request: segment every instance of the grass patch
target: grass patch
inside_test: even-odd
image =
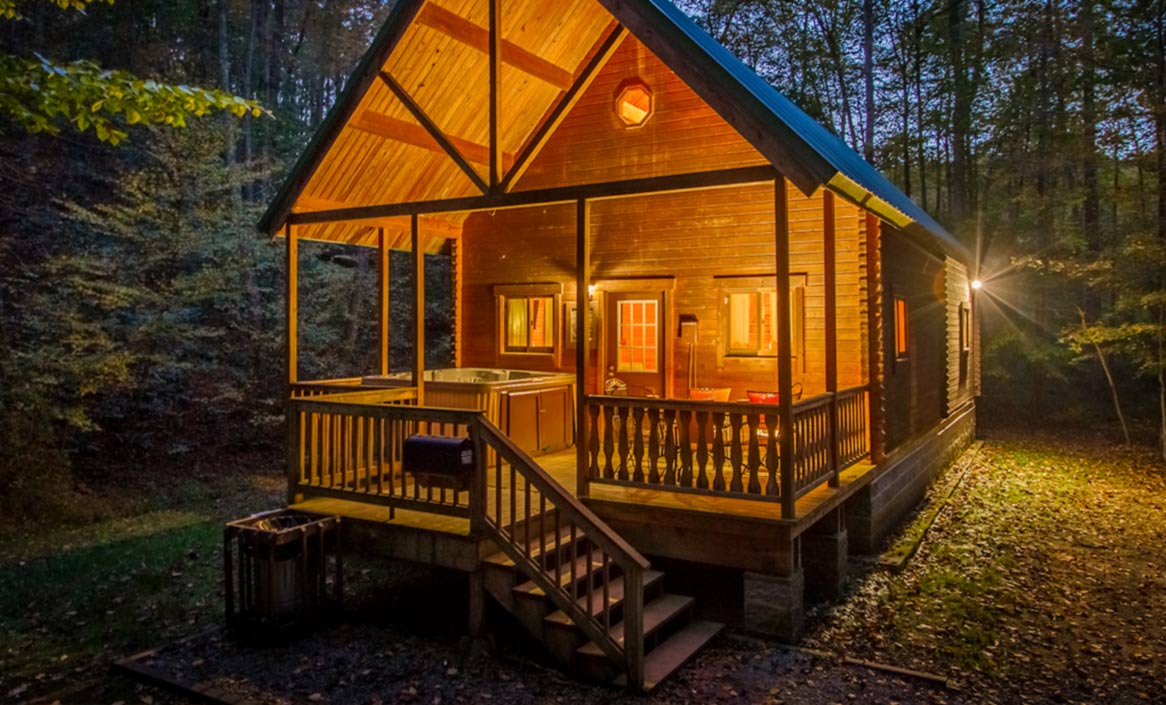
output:
[[[278,506],[280,485],[275,475],[233,473],[212,479],[184,478],[135,503],[138,512],[89,524],[54,527],[46,524],[1,527],[0,537],[0,693],[21,700],[55,692],[84,679],[104,677],[108,661],[185,636],[221,622],[221,549],[223,520]]]

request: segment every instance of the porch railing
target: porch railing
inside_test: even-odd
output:
[[[344,393],[353,391],[361,386],[363,380],[359,377],[352,378],[342,378],[323,380],[302,381],[291,383],[290,388],[290,397],[297,398],[321,396],[336,393]]]
[[[835,480],[840,472],[868,455],[866,424],[867,387],[861,386],[795,403],[793,407],[793,462],[783,463],[779,449],[779,405],[705,402],[594,395],[587,397],[586,472],[590,482],[727,496],[779,503],[788,490],[797,499],[825,482]]]
[[[291,500],[305,494],[346,498],[358,495],[360,500],[394,507],[469,517],[469,489],[421,484],[402,473],[401,463],[404,438],[419,433],[434,435],[464,435],[478,412],[447,409],[421,409],[415,406],[416,390],[407,389],[377,389],[346,394],[293,398],[288,403],[288,447],[289,493]]]

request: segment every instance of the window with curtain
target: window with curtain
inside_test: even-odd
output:
[[[504,352],[530,352],[549,353],[554,351],[555,331],[555,313],[554,296],[530,296],[528,297],[503,297]]]
[[[725,355],[730,356],[755,357],[777,357],[777,294],[773,289],[730,291],[724,297],[724,317],[726,324]],[[791,311],[791,340],[795,357],[804,339],[804,286],[791,287],[790,305]]]

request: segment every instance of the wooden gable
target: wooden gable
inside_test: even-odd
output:
[[[638,39],[628,36],[550,138],[515,188],[523,190],[658,176],[767,164],[767,160]],[[623,87],[639,83],[647,87],[652,97],[652,113],[642,126],[629,127],[619,120],[614,106]]]

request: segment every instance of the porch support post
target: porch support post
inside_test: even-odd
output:
[[[575,438],[577,462],[577,496],[586,497],[589,490],[589,476],[587,423],[586,386],[589,350],[588,332],[589,328],[590,304],[589,296],[591,240],[590,234],[591,204],[585,199],[579,199],[576,203],[576,314],[575,329],[576,379]]]
[[[379,335],[379,374],[388,375],[390,371],[389,358],[389,320],[390,310],[389,287],[390,280],[389,259],[389,250],[384,228],[380,227],[378,231],[378,291]]]
[[[831,474],[828,482],[831,487],[839,486],[838,463],[838,427],[836,395],[838,391],[837,348],[837,325],[836,244],[835,240],[836,230],[834,193],[829,190],[823,190],[823,225],[825,337],[825,376],[826,392],[834,396],[830,402],[828,425],[829,442],[828,459]]]
[[[295,384],[298,380],[298,241],[291,224],[286,224],[285,229],[287,278],[286,283],[286,305],[288,348],[288,367],[287,372],[289,384]]]
[[[492,192],[501,183],[503,164],[500,139],[500,88],[501,66],[501,0],[489,0],[489,40],[488,45],[489,73],[489,185]]]
[[[414,323],[413,339],[412,384],[417,389],[417,406],[424,406],[425,337],[425,299],[424,258],[419,227],[419,217],[415,212],[411,217],[411,243],[413,262],[414,295],[412,304]]]
[[[789,519],[794,517],[796,497],[792,403],[791,297],[789,275],[789,230],[787,185],[784,177],[780,177],[774,181],[775,213],[775,258],[777,339],[778,355],[777,361],[779,406],[779,445],[782,516]]]
[[[885,429],[883,379],[885,366],[883,353],[884,319],[883,298],[880,220],[868,211],[865,215],[868,303],[869,389],[868,396],[869,418],[869,447],[871,463],[877,465],[885,461]]]

